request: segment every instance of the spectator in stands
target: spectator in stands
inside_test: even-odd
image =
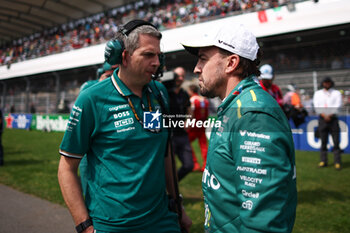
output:
[[[275,78],[273,69],[271,65],[267,64],[263,65],[260,68],[261,75],[259,76],[260,82],[261,87],[266,91],[276,100],[280,107],[283,107],[283,97],[282,92],[279,87],[275,84],[273,82],[274,78]]]
[[[332,70],[337,69],[339,69],[343,67],[342,61],[341,61],[339,57],[334,57],[331,63],[331,68]]]
[[[327,153],[328,151],[327,147],[329,134],[332,136],[333,142],[334,163],[335,169],[340,170],[341,168],[341,150],[339,146],[340,140],[340,129],[337,115],[342,105],[342,97],[339,91],[334,89],[334,81],[329,77],[325,77],[321,83],[321,89],[315,92],[313,99],[313,103],[315,108],[316,113],[319,115],[319,119],[318,132],[321,140],[320,159],[319,167],[326,167],[328,164],[328,157]]]
[[[61,159],[59,164],[58,177],[63,196],[72,215],[78,232],[145,232],[180,232],[176,214],[169,211],[166,187],[171,197],[175,198],[175,188],[171,165],[171,157],[167,155],[168,132],[164,129],[160,131],[148,130],[143,127],[142,114],[149,111],[155,118],[159,117],[159,111],[166,111],[166,91],[163,85],[157,82],[151,82],[152,76],[160,65],[160,45],[161,33],[150,24],[144,21],[134,20],[123,26],[124,30],[117,33],[116,40],[109,45],[113,52],[109,55],[120,64],[119,69],[114,71],[111,80],[106,79],[80,93],[76,101],[63,139],[60,148]],[[78,164],[85,153],[88,161],[87,177],[88,187],[83,197],[77,174]],[[182,225],[188,231],[191,224],[190,220],[182,209]],[[125,45],[125,49],[120,49],[121,42]]]
[[[261,75],[257,65],[260,61],[259,47],[254,35],[243,26],[228,23],[211,33],[206,30],[206,35],[195,40],[184,44],[185,49],[199,58],[194,70],[199,79],[200,93],[208,97],[219,96],[223,101],[218,110],[218,120],[222,126],[213,128],[209,144],[207,162],[203,175],[202,182],[205,206],[205,232],[292,232],[296,213],[297,198],[295,166],[295,154],[292,134],[287,120],[282,110],[273,98],[256,83],[256,76]]]
[[[209,103],[208,99],[198,94],[199,90],[198,86],[194,84],[191,84],[188,91],[190,96],[191,108],[192,118],[197,121],[201,121],[203,122],[208,119],[209,111]],[[208,146],[207,139],[205,131],[205,127],[199,127],[195,126],[188,129],[188,134],[191,144],[197,138],[200,148],[202,160],[202,167],[198,162],[198,161],[194,150],[192,146],[192,155],[194,166],[193,171],[204,171],[206,163]]]
[[[176,118],[176,120],[181,121],[181,120],[186,121],[186,115],[190,115],[190,106],[191,106],[189,97],[186,91],[182,87],[185,77],[186,73],[183,67],[178,67],[174,69],[175,77],[175,84],[174,88],[168,91],[169,95],[170,107],[170,114],[181,116]],[[178,171],[178,176],[179,182],[188,174],[192,171],[193,167],[192,151],[188,135],[184,128],[179,126],[174,128],[173,132],[172,145],[175,153],[178,157],[182,164]]]
[[[344,57],[343,59],[343,63],[344,67],[342,67],[347,69],[350,68],[350,52],[347,52]]]
[[[124,23],[135,18],[140,18],[152,23],[160,29],[167,29],[200,22],[225,16],[236,12],[243,11],[260,10],[278,6],[279,2],[275,1],[265,0],[258,1],[254,0],[238,1],[240,0],[226,1],[212,1],[208,0],[195,2],[184,0],[178,1],[161,1],[139,2],[132,4],[128,4],[108,11],[107,14],[103,13],[69,22],[64,24],[59,27],[55,27],[33,35],[13,41],[13,47],[5,48],[6,55],[2,57],[0,51],[0,64],[9,65],[14,62],[17,62],[38,57],[80,48],[104,42],[112,38],[117,29],[117,23]],[[281,6],[285,2],[280,2]]]

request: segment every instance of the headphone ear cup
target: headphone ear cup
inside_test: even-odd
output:
[[[105,72],[103,68],[98,68],[96,74],[96,79],[99,79],[104,72]]]
[[[109,63],[111,65],[121,64],[122,60],[122,53],[124,50],[124,45],[122,41],[118,40],[111,40],[109,41],[108,41],[105,47],[104,55],[105,59],[105,62]]]
[[[165,66],[165,55],[166,54],[162,53],[160,55],[159,53],[159,57],[158,55],[159,59],[160,65],[158,69],[160,70],[163,75],[163,71]]]
[[[161,54],[158,55],[160,56],[158,56],[160,64],[155,74],[153,76],[152,74],[152,79],[156,80],[157,79],[163,76],[163,72],[165,64],[165,56],[162,52]]]

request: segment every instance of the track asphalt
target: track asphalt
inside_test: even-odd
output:
[[[0,183],[0,233],[74,233],[75,231],[74,224],[68,209],[61,206],[33,196],[31,195],[22,193]]]

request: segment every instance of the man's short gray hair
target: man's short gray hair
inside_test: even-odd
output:
[[[139,47],[139,36],[140,34],[144,34],[152,36],[159,39],[159,41],[162,37],[162,34],[155,28],[149,25],[144,25],[136,28],[132,31],[130,33],[128,36],[126,36],[120,33],[118,33],[117,38],[122,39],[124,43],[125,49],[126,50],[132,55],[135,50]]]

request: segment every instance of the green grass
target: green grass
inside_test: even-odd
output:
[[[58,147],[63,136],[63,133],[46,133],[38,131],[10,130],[6,129],[2,135],[2,139],[4,150],[4,158],[5,166],[0,168],[0,183],[13,187],[18,190],[31,194],[56,203],[63,204],[64,202],[59,189],[57,178],[57,169],[60,156],[58,153]]]
[[[339,233],[350,232],[350,220],[349,216],[350,210],[350,155],[343,155],[343,170],[337,171],[331,166],[321,169],[317,168],[317,164],[319,159],[318,153],[297,151],[296,158],[297,167],[298,203],[296,223],[293,232],[298,233]],[[36,131],[10,130],[6,129],[2,136],[5,156],[5,166],[0,168],[0,183],[10,186],[25,193],[29,193],[58,204],[64,205],[57,181],[57,168],[59,159],[58,148],[64,133],[47,133]],[[185,198],[184,202],[187,213],[192,218],[193,222],[192,232],[203,232],[204,209],[203,207],[201,187],[201,175],[198,171],[190,174],[181,181],[180,185],[180,189]],[[333,160],[331,153],[329,157],[331,164]],[[199,147],[195,146],[197,153],[199,153]]]

